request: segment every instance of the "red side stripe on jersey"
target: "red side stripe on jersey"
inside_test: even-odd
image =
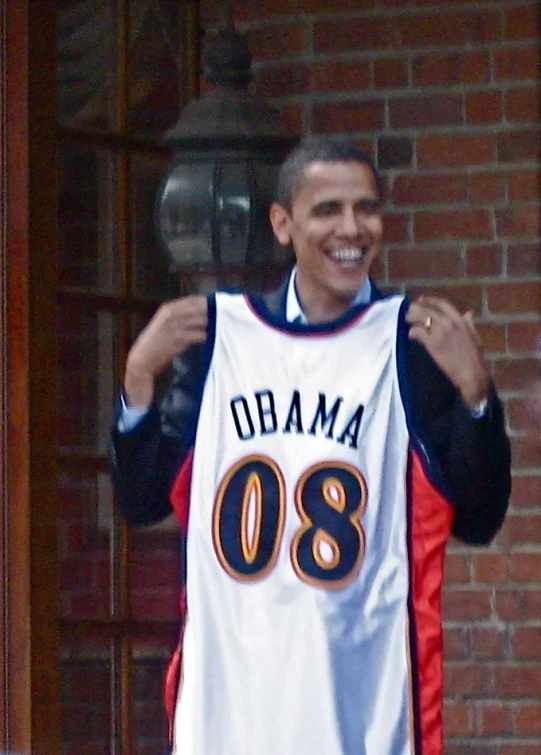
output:
[[[174,715],[178,693],[182,661],[182,646],[180,641],[169,663],[166,674],[165,681],[165,691],[164,695],[165,707],[168,723],[169,742],[172,744]]]
[[[165,678],[164,698],[166,714],[168,721],[169,742],[172,743],[173,735],[173,726],[176,703],[180,689],[180,684],[182,668],[182,650],[183,630],[182,628],[177,647],[169,663]],[[186,592],[184,587],[181,593],[180,606],[181,624],[183,629],[185,625],[187,609],[186,602]]]
[[[193,447],[187,454],[183,464],[176,477],[171,491],[170,498],[174,512],[184,533],[187,531],[189,510],[191,480],[192,476],[193,458]]]
[[[183,587],[181,594],[180,602],[181,632],[177,647],[169,663],[166,675],[164,696],[165,700],[165,707],[169,725],[169,738],[172,743],[174,717],[182,670],[182,647],[183,629],[185,625],[187,609],[186,591]],[[193,447],[187,454],[183,464],[176,477],[171,490],[170,498],[174,512],[178,520],[183,533],[187,532],[189,512],[190,493],[193,463]]]
[[[421,741],[423,755],[443,755],[443,727],[441,714],[443,699],[443,641],[441,625],[441,591],[446,543],[450,535],[453,516],[452,506],[437,490],[429,480],[419,456],[413,451],[411,461],[411,525],[410,540],[412,567],[411,605],[414,617]]]

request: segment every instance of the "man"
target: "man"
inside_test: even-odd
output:
[[[472,320],[439,297],[425,297],[411,304],[399,296],[382,297],[368,275],[383,237],[381,184],[371,158],[348,142],[317,138],[303,142],[284,163],[270,217],[278,242],[293,245],[297,265],[281,290],[263,297],[232,296],[190,297],[165,304],[137,339],[126,361],[123,410],[113,432],[113,474],[120,504],[129,523],[157,522],[174,508],[186,535],[186,610],[179,650],[167,676],[173,754],[177,755],[442,755],[442,653],[440,599],[444,550],[450,532],[468,543],[489,543],[503,521],[510,491],[509,450],[500,403],[494,391]],[[160,411],[153,403],[154,378],[174,359],[177,372],[169,395]]]

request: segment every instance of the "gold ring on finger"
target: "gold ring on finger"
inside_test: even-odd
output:
[[[424,323],[424,327],[427,332],[429,332],[431,328],[432,324],[432,317],[429,315],[425,318]]]

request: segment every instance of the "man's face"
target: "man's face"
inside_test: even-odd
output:
[[[347,308],[366,279],[370,266],[380,249],[382,238],[382,222],[380,200],[372,171],[366,164],[353,162],[313,162],[306,167],[304,182],[293,198],[290,213],[280,205],[272,205],[271,220],[276,235],[281,244],[292,243],[297,259],[297,284],[303,305],[314,301],[335,311]]]

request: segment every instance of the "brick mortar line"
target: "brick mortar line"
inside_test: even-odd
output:
[[[537,196],[530,199],[506,199],[492,202],[486,201],[478,201],[467,198],[454,201],[444,201],[435,203],[417,204],[388,204],[386,211],[391,215],[408,214],[412,214],[420,212],[440,212],[453,211],[458,209],[463,210],[469,208],[473,211],[484,210],[488,211],[492,210],[496,211],[508,209],[510,205],[515,206],[538,206],[541,195],[541,191]],[[532,237],[537,240],[540,236],[537,234]],[[502,243],[508,243],[505,236]],[[461,238],[459,243],[465,243]]]
[[[519,626],[523,624],[530,626],[537,624],[541,630],[541,624],[539,620],[533,619],[515,619],[515,618],[509,621],[498,620],[498,626],[501,622],[506,625]],[[541,589],[539,585],[530,583],[520,584],[520,591],[534,594],[541,593]],[[457,619],[444,619],[444,628],[449,629],[454,629],[461,628],[462,624],[461,620]],[[508,593],[515,593],[516,589],[508,587],[507,585],[503,586],[500,585],[492,587],[500,592],[504,591]],[[489,618],[491,619],[484,620],[488,626],[490,624],[494,626],[494,617]],[[476,619],[471,619],[470,621],[475,622],[480,621]]]
[[[337,92],[309,91],[301,94],[299,93],[269,97],[271,101],[279,104],[288,101],[311,98],[318,104],[326,104],[345,101],[358,102],[385,102],[394,103],[416,98],[425,99],[447,96],[463,99],[466,106],[466,98],[470,95],[478,95],[499,93],[505,96],[518,90],[535,95],[541,90],[541,83],[535,79],[521,80],[508,80],[501,86],[497,83],[486,83],[469,87],[461,84],[437,87],[414,88],[408,85],[400,89],[392,88],[348,89]],[[509,120],[503,120],[496,122],[510,125],[519,124],[538,124],[540,120],[533,118],[525,121]],[[258,88],[258,96],[265,96],[262,86]],[[493,123],[478,123],[479,129]],[[533,101],[538,100],[537,96],[532,96]],[[472,121],[471,126],[477,125]],[[463,114],[464,121],[466,116]]]
[[[348,90],[334,94],[334,98],[338,100],[343,99],[379,99],[394,102],[407,99],[425,97],[425,98],[438,97],[445,95],[466,97],[471,94],[500,93],[504,96],[510,92],[521,90],[526,92],[530,89],[533,93],[537,90],[541,91],[541,84],[538,79],[531,79],[522,80],[516,79],[505,79],[502,86],[499,81],[493,82],[480,82],[479,84],[465,85],[461,83],[437,86],[415,87],[409,85],[399,89],[394,88],[374,87],[374,89]],[[382,96],[378,98],[370,97],[351,97],[351,91],[359,91],[361,95],[381,92]],[[538,120],[532,120],[533,123],[538,123]],[[322,93],[316,92],[317,97]],[[538,99],[533,96],[533,100]]]
[[[344,53],[308,51],[284,57],[270,59],[254,60],[252,67],[253,71],[277,67],[286,64],[294,63],[327,62],[369,62],[376,63],[380,60],[394,60],[398,62],[412,59],[417,55],[424,58],[430,57],[431,53],[438,53],[445,56],[456,55],[470,56],[480,52],[488,52],[493,59],[495,53],[502,51],[514,52],[532,49],[537,51],[538,47],[537,38],[519,44],[479,45],[465,50],[464,46],[454,46],[446,47],[440,46],[416,48],[402,48],[399,52],[394,48],[372,49],[366,50],[360,49]],[[490,78],[494,78],[493,71]],[[417,49],[420,53],[414,53]]]
[[[446,276],[429,278],[430,282],[446,285],[455,281],[462,286],[467,279],[477,286],[489,285],[493,283],[539,283],[541,278],[538,274],[532,273],[528,274],[518,273],[512,275],[500,273],[493,275],[484,275],[472,276],[465,272],[460,278]],[[403,242],[387,242],[382,249],[383,252],[396,251],[404,252],[425,251],[430,251],[432,247],[446,250],[446,244],[435,242]],[[415,277],[402,277],[395,276],[396,280],[402,283],[421,283],[426,282],[427,278]],[[480,242],[472,240],[466,243],[478,246]],[[449,249],[453,249],[453,242],[449,242]],[[485,240],[481,245],[493,243]]]
[[[454,583],[451,585],[444,585],[444,592],[463,593],[469,593],[473,592],[487,594],[491,594],[505,585],[505,589],[514,591],[525,583],[506,578],[505,582],[499,582],[495,583],[487,582],[478,582]],[[519,555],[537,555],[541,556],[541,548],[538,546],[531,546],[531,550],[521,546],[521,548],[513,551]],[[472,618],[472,620],[486,623],[487,625],[495,621],[495,616],[483,618],[484,619]],[[530,581],[526,583],[535,586],[541,591],[541,582]],[[456,621],[461,621],[457,618]]]
[[[445,136],[453,137],[458,136],[481,136],[492,135],[497,137],[520,133],[524,131],[536,130],[536,136],[541,135],[541,126],[537,126],[539,120],[520,121],[500,121],[476,125],[470,122],[419,125],[410,127],[390,126],[379,128],[360,128],[354,131],[350,130],[349,133],[366,134],[373,137],[376,130],[378,137],[404,137],[412,139],[428,136],[440,137]],[[306,95],[294,95],[287,101],[283,98],[273,100],[275,105],[308,104],[312,106],[322,105],[329,106],[345,104],[369,105],[374,103],[374,98],[335,98],[331,100],[324,100]],[[541,162],[541,157],[536,159],[532,158],[531,163]],[[513,159],[506,159],[505,163],[514,164]],[[383,105],[385,100],[381,100]],[[524,162],[523,158],[520,162]]]
[[[515,663],[521,667],[534,667],[541,666],[541,659],[530,659],[530,658],[517,662],[512,658],[506,658],[502,660],[496,658],[482,659],[491,662],[491,664],[498,668],[514,667]],[[450,659],[446,662],[448,666],[458,668],[467,668],[470,664],[470,660],[458,660]],[[508,626],[507,622],[503,622],[504,626]],[[457,620],[457,626],[459,623]]]
[[[515,623],[505,622],[506,627],[510,629],[539,629],[541,632],[541,622],[538,620],[524,620]],[[487,628],[493,628],[493,625],[487,625]],[[524,660],[533,660],[531,659],[525,658]],[[456,627],[448,627],[451,628],[459,628],[458,626]],[[511,637],[513,636],[511,633]],[[541,654],[540,659],[541,661]]]
[[[485,168],[481,165],[475,164],[467,164],[463,166],[447,166],[423,167],[416,169],[415,173],[413,177],[428,177],[442,175],[462,175],[466,174],[467,177],[474,176],[487,172]],[[537,160],[525,160],[498,164],[502,166],[498,171],[506,173],[515,172],[521,172],[525,170],[529,170],[537,174],[538,170],[537,163],[541,163],[541,157]],[[385,174],[391,179],[404,176],[412,177],[412,170],[411,166],[399,166],[390,168],[384,170]],[[541,193],[541,184],[539,188]]]
[[[466,746],[465,754],[472,745],[472,740],[477,740],[482,739],[482,744],[477,744],[481,748],[493,745],[511,745],[515,746],[530,745],[534,745],[538,746],[541,740],[541,735],[530,738],[517,737],[515,733],[503,734],[505,735],[489,736],[482,734],[471,735],[467,737],[459,737],[445,736],[446,744]],[[507,702],[509,698],[499,699],[496,690],[491,698],[482,698],[489,702]],[[530,700],[539,701],[539,696],[526,699]],[[487,751],[486,755],[494,755]],[[476,700],[479,698],[471,698]]]
[[[388,10],[383,3],[371,9],[353,10],[332,10],[327,12],[318,10],[306,11],[300,9],[293,13],[274,14],[270,17],[244,21],[235,23],[241,32],[251,31],[255,28],[264,28],[285,23],[291,23],[336,22],[368,19],[411,18],[431,16],[438,17],[441,13],[459,15],[481,15],[487,12],[500,16],[500,33],[504,33],[503,24],[506,11],[524,7],[525,9],[536,8],[536,3],[532,1],[528,2],[524,0],[504,0],[495,4],[493,0],[486,0],[478,2],[463,3],[458,6],[451,1],[447,0],[436,6],[424,7],[416,6],[404,7],[394,6]],[[218,27],[209,27],[210,31]]]
[[[519,78],[515,79],[505,78],[467,84],[460,82],[451,84],[429,85],[413,85],[409,82],[400,88],[394,87],[379,87],[372,83],[372,88],[365,88],[357,90],[345,90],[341,92],[331,92],[327,93],[319,91],[309,92],[305,96],[313,96],[319,99],[326,97],[327,101],[347,99],[360,100],[371,99],[397,101],[415,97],[435,97],[445,95],[452,95],[465,97],[472,94],[497,93],[504,95],[517,90],[528,91],[535,95],[541,88],[541,83],[538,78],[525,79]],[[254,73],[275,71],[285,66],[280,63],[275,63],[267,66],[254,67]],[[321,61],[311,60],[299,62],[304,65],[310,62],[321,63]],[[351,96],[354,91],[359,92],[356,97]],[[278,101],[284,97],[270,98]],[[380,97],[372,96],[381,93]],[[287,68],[290,62],[286,61]]]
[[[541,133],[541,126],[537,117],[530,120],[518,121],[510,121],[504,120],[493,122],[478,124],[470,122],[419,125],[404,128],[397,126],[378,130],[379,135],[393,135],[416,136],[421,132],[425,132],[451,136],[456,132],[463,134],[471,133],[473,135],[491,133],[498,134],[502,132],[532,130]],[[344,102],[359,103],[357,104],[379,102],[383,103],[389,99],[385,97],[380,98],[359,96],[352,97],[350,91],[332,96],[310,93],[290,95],[268,98],[271,103],[279,107],[293,104],[330,105]],[[369,132],[373,134],[374,129]]]

